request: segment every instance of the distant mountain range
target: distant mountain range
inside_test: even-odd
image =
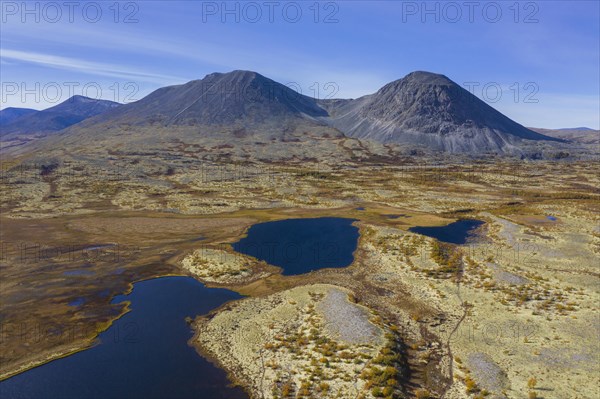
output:
[[[57,105],[42,111],[38,111],[24,108],[10,108],[0,111],[2,121],[0,125],[1,129],[0,134],[4,140],[20,135],[42,134],[59,131],[78,123],[92,116],[98,115],[111,109],[117,107],[122,104],[110,101],[94,99],[82,96],[74,96]]]
[[[286,86],[251,71],[235,71],[228,73],[213,73],[200,80],[191,81],[185,84],[160,88],[137,102],[123,105],[108,101],[77,97],[43,111],[25,113],[15,118],[15,109],[7,114],[8,123],[2,126],[3,140],[25,134],[61,131],[59,136],[72,144],[89,140],[115,140],[124,145],[132,139],[122,132],[133,129],[136,133],[136,140],[145,135],[151,141],[176,139],[180,135],[201,141],[205,138],[222,140],[224,145],[230,145],[236,137],[254,136],[276,140],[292,135],[313,134],[324,137],[349,137],[381,143],[390,143],[436,151],[474,154],[491,153],[515,153],[523,146],[537,142],[552,143],[570,139],[568,134],[556,135],[526,128],[505,116],[458,85],[445,76],[427,72],[414,72],[399,80],[389,83],[373,94],[356,99],[319,100],[300,94]]]
[[[530,129],[544,135],[583,144],[600,144],[600,130],[596,130],[585,127],[578,127],[576,128],[548,129],[538,128],[528,128]]]
[[[0,111],[0,127],[7,125],[16,119],[26,115],[30,115],[38,112],[40,112],[34,109],[24,108],[18,108],[10,107]]]

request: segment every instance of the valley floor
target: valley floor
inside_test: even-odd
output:
[[[210,286],[226,287],[248,296],[193,321],[196,334],[191,343],[225,370],[255,398],[314,397],[421,397],[594,398],[600,396],[599,335],[600,272],[597,265],[600,252],[600,200],[598,169],[594,163],[564,163],[491,160],[474,163],[450,162],[439,165],[408,160],[400,165],[344,162],[283,164],[262,162],[225,164],[208,161],[199,166],[183,158],[166,157],[148,164],[138,155],[122,156],[102,165],[74,157],[56,164],[27,164],[16,160],[2,166],[0,313],[1,320],[0,371],[2,378],[93,344],[95,336],[124,312],[122,305],[109,303],[112,296],[128,291],[133,282],[164,275],[190,275]],[[253,223],[321,215],[353,218],[361,233],[353,264],[343,269],[325,269],[298,276],[282,276],[278,268],[233,252],[230,244],[239,240]],[[410,226],[442,226],[463,217],[485,221],[476,240],[463,245],[446,245],[409,231]],[[341,319],[352,319],[353,329]],[[85,303],[72,306],[79,297]]]

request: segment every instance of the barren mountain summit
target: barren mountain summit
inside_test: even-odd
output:
[[[61,132],[60,144],[47,143],[52,146],[82,148],[101,139],[108,143],[123,145],[135,141],[137,146],[187,138],[191,142],[204,145],[206,140],[215,141],[215,145],[235,145],[239,138],[252,136],[266,140],[301,140],[304,136],[340,138],[344,136],[381,143],[397,143],[406,148],[478,155],[489,153],[522,155],[528,151],[527,147],[539,140],[561,142],[559,138],[549,137],[526,128],[505,116],[445,76],[428,72],[418,71],[385,85],[375,93],[354,100],[346,99],[318,100],[301,94],[287,86],[252,71],[235,70],[227,73],[210,73],[202,79],[158,89],[138,101],[109,109]],[[72,106],[90,107],[79,97]]]
[[[393,142],[420,145],[433,149],[454,152],[480,152],[484,151],[507,152],[522,139],[533,140],[554,140],[534,132],[511,120],[445,76],[428,72],[417,71],[384,86],[374,94],[343,103],[326,101],[322,103],[330,112],[332,125],[344,132],[347,136],[384,142]]]
[[[90,123],[106,122],[139,125],[159,124],[164,125],[217,125],[230,124],[243,119],[245,123],[263,123],[276,118],[292,119],[294,118],[327,116],[326,112],[316,104],[315,100],[300,94],[286,86],[265,77],[255,72],[238,70],[227,73],[212,73],[199,80],[194,80],[184,84],[160,88],[139,101],[128,105],[90,121]]]

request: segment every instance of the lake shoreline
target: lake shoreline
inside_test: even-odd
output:
[[[349,268],[355,264],[360,247],[360,242],[364,239],[361,224],[363,220],[351,214],[338,213],[344,209],[338,209],[319,216],[306,218],[306,215],[287,215],[255,222],[244,229],[243,233],[228,241],[230,245],[240,240],[248,237],[248,233],[251,227],[257,224],[293,220],[308,219],[338,218],[351,220],[351,226],[357,228],[358,232],[357,244],[352,253],[353,260],[349,265],[342,267],[325,267],[297,275],[283,275],[283,267],[267,265],[276,273],[253,280],[251,275],[249,280],[236,283],[208,281],[192,273],[169,273],[150,276],[128,282],[126,290],[121,293],[115,294],[110,297],[109,303],[117,296],[130,294],[136,283],[167,277],[190,277],[201,283],[207,288],[216,288],[225,289],[245,296],[246,288],[254,283],[259,283],[272,277],[283,282],[290,288],[305,284],[312,280],[310,275],[319,270],[332,271]],[[116,321],[131,311],[128,302],[122,313],[110,319],[103,328],[90,337],[88,343],[77,345],[72,349],[56,352],[47,357],[43,356],[38,360],[34,360],[28,364],[9,371],[0,377],[0,381],[4,381],[27,371],[92,348],[100,343],[96,341],[99,335],[110,328]],[[193,342],[191,345],[198,354],[225,372],[233,386],[241,387],[247,392],[235,370],[230,370],[224,365]],[[208,313],[215,314],[230,302],[229,301]],[[191,324],[194,326],[192,339],[198,334],[195,321]],[[184,255],[180,253],[173,258],[181,259]],[[196,319],[204,316],[198,315]],[[280,291],[276,288],[275,292]]]
[[[40,360],[32,360],[22,366],[18,366],[0,374],[0,382],[2,382],[27,371],[44,365],[56,360],[64,358],[89,349],[101,343],[97,341],[99,335],[107,330],[118,320],[131,311],[129,307],[130,303],[126,300],[126,305],[122,312],[103,325],[101,329],[97,330],[94,335],[89,338],[90,342],[79,345],[73,344],[74,348],[52,353],[46,356],[42,355]],[[129,295],[132,291],[135,283],[166,277],[190,277],[182,274],[165,274],[167,275],[154,276],[130,282],[126,291],[120,294],[116,294],[110,297],[109,304],[116,297],[122,295]]]

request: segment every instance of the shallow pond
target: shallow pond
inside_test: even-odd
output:
[[[240,388],[231,388],[224,372],[199,355],[187,342],[193,335],[184,318],[204,314],[230,300],[240,298],[239,294],[223,289],[207,288],[190,277],[164,277],[136,283],[131,294],[114,297],[113,303],[130,301],[131,311],[113,323],[111,327],[99,335],[100,343],[92,348],[51,362],[12,377],[0,383],[0,397],[4,399],[15,398],[186,398],[248,398]]]
[[[255,257],[268,263],[283,268],[283,275],[297,275],[324,268],[339,268],[349,266],[354,260],[353,253],[356,249],[359,236],[359,229],[351,224],[356,220],[343,218],[325,217],[308,219],[291,219],[262,223],[251,226],[246,237],[233,245],[234,249],[241,253]]]
[[[468,239],[473,236],[474,230],[478,227],[485,223],[482,221],[471,219],[463,219],[449,224],[445,226],[425,227],[418,226],[410,228],[409,231],[431,237],[443,242],[455,244],[463,244],[467,243]]]

